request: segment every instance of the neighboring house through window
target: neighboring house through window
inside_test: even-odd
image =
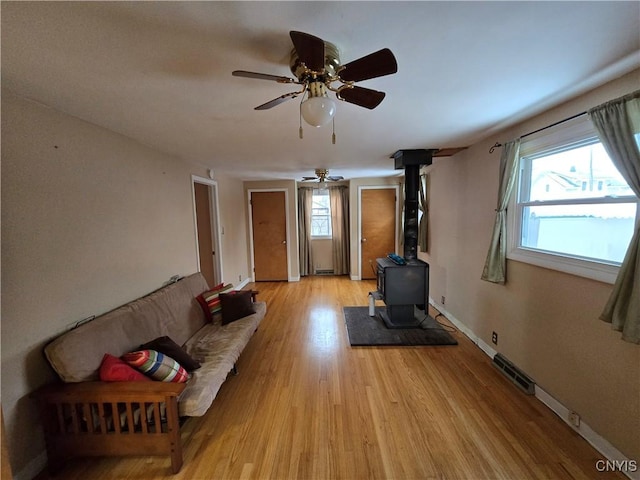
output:
[[[599,140],[590,120],[586,115],[566,123],[546,130],[534,136],[523,138],[520,150],[519,174],[510,209],[511,233],[509,258],[613,283],[630,241],[639,216],[638,199],[613,164]]]

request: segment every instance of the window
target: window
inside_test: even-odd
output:
[[[609,158],[587,117],[583,116],[567,125],[561,125],[532,139],[526,138],[521,144],[519,177],[512,205],[512,228],[510,258],[613,283],[630,241],[638,215],[638,200]]]
[[[332,234],[331,225],[331,212],[328,189],[314,189],[313,194],[311,220],[311,236],[314,238],[331,238]]]

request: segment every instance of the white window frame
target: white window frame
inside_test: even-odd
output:
[[[330,235],[315,235],[311,234],[311,238],[314,240],[328,239],[332,239],[331,225],[332,217],[331,206],[329,202],[329,212],[328,219],[329,225]],[[326,195],[329,199],[329,191],[325,189],[318,189],[314,188],[311,195],[321,195],[319,194]],[[313,207],[311,213],[311,223],[313,220]]]
[[[507,213],[507,258],[513,260],[613,284],[619,271],[619,264],[598,261],[527,248],[519,245],[521,234],[523,205],[517,202],[519,193],[521,165],[509,203]],[[522,139],[520,150],[520,158],[533,155],[538,156],[547,152],[558,151],[564,146],[573,148],[581,143],[585,144],[597,137],[597,132],[586,114],[551,128],[545,129]],[[640,200],[636,199],[637,204],[636,213],[636,225],[640,220]],[[628,203],[636,197],[624,197]],[[604,198],[602,203],[607,203],[608,199]],[[620,198],[610,201],[618,202]]]

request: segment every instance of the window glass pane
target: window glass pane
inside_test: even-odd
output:
[[[331,228],[331,214],[329,196],[327,191],[314,190],[312,203],[311,222],[311,236],[314,237],[318,236],[325,237],[329,237],[332,235]]]
[[[621,263],[625,254],[634,230],[636,211],[636,203],[607,203],[601,204],[566,205],[546,205],[523,207],[521,245],[525,247],[609,262]]]
[[[508,258],[607,282],[613,283],[640,217],[640,202],[608,156],[588,116],[584,115],[532,134],[522,141],[520,150],[521,156],[517,191],[513,194],[508,215],[513,229],[507,229],[510,247]]]
[[[540,201],[611,197],[634,196],[633,192],[610,160],[601,143],[594,143],[552,154],[528,159],[530,163],[530,185],[525,184],[521,190],[521,201]]]

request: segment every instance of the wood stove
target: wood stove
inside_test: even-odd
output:
[[[405,168],[404,239],[404,265],[397,264],[388,258],[377,258],[377,289],[386,306],[386,312],[381,315],[388,328],[414,328],[419,326],[424,319],[416,319],[414,308],[416,304],[420,309],[426,310],[428,304],[429,286],[429,265],[417,258],[418,236],[418,216],[419,172],[421,165],[431,165],[433,155],[438,149],[421,149],[417,150],[399,150],[393,155],[396,169]]]
[[[415,304],[422,310],[428,303],[429,275],[429,266],[426,262],[416,259],[406,260],[406,264],[399,265],[387,258],[377,258],[377,289],[387,309],[380,314],[388,328],[409,328],[419,326],[423,319],[416,319],[414,309]]]

